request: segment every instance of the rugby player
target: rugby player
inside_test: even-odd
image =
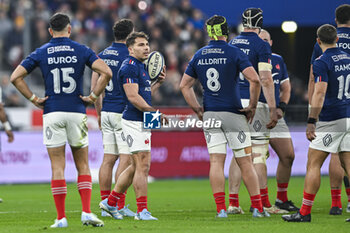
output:
[[[123,94],[126,99],[126,107],[121,120],[124,137],[128,145],[132,160],[132,164],[122,172],[117,181],[113,190],[107,199],[99,203],[100,208],[108,212],[116,219],[123,219],[116,205],[120,198],[133,182],[137,205],[137,213],[135,217],[136,220],[159,220],[148,211],[147,200],[147,179],[150,167],[151,159],[151,130],[143,128],[143,116],[144,112],[156,112],[162,121],[166,121],[164,116],[151,106],[151,93],[158,89],[165,79],[165,66],[161,75],[155,83],[151,85],[151,80],[143,62],[147,59],[150,51],[148,40],[148,36],[142,32],[133,32],[127,37],[126,44],[130,55],[123,62],[118,74],[118,81]]]
[[[103,137],[104,153],[103,161],[99,170],[99,180],[101,199],[103,200],[109,196],[111,188],[113,168],[119,157],[119,163],[115,175],[115,181],[117,181],[119,176],[131,163],[131,159],[128,146],[125,140],[122,139],[122,132],[121,121],[122,115],[125,105],[125,101],[117,81],[117,75],[122,63],[129,54],[128,50],[125,44],[126,38],[133,30],[134,26],[131,20],[127,19],[121,19],[114,24],[113,29],[115,40],[112,44],[97,55],[110,67],[113,73],[113,76],[106,88],[104,94],[104,99],[101,95],[95,104],[95,106],[98,116],[99,125],[101,128]],[[123,216],[132,217],[136,215],[125,205],[125,195],[120,197],[118,204],[119,211]],[[95,86],[99,76],[96,72],[93,71],[91,88],[93,89]],[[109,214],[102,210],[101,216],[107,216]]]
[[[331,207],[329,214],[332,215],[341,215],[342,213],[341,193],[342,181],[344,178],[344,182],[348,199],[348,203],[346,211],[350,213],[350,186],[348,177],[344,175],[344,171],[341,167],[341,164],[337,153],[332,153],[329,165],[329,172],[331,191],[332,202]],[[350,54],[350,4],[344,4],[337,7],[335,11],[335,21],[337,25],[337,31],[339,39],[337,45],[341,50],[349,54]],[[322,55],[322,51],[320,47],[316,41],[311,59],[311,63],[308,90],[309,104],[311,104],[313,94],[314,86],[313,64],[316,58]]]
[[[91,212],[90,205],[92,184],[88,160],[88,136],[87,119],[85,107],[86,104],[93,104],[105,88],[112,76],[112,72],[108,66],[100,59],[96,55],[91,49],[69,39],[71,32],[70,18],[65,14],[61,13],[56,13],[51,17],[49,22],[50,26],[49,31],[52,38],[50,41],[30,54],[15,70],[11,76],[11,81],[20,92],[36,106],[44,110],[43,123],[44,144],[46,145],[51,162],[52,174],[51,188],[57,211],[57,218],[51,228],[63,227],[67,227],[68,224],[65,213],[65,200],[67,188],[64,176],[65,162],[65,146],[67,141],[71,148],[75,163],[78,175],[78,189],[81,197],[82,205],[82,209],[81,220],[84,225],[103,226],[104,223]],[[45,98],[38,98],[30,89],[24,80],[24,77],[33,71],[36,67],[40,67],[45,83]],[[82,96],[83,92],[83,77],[85,65],[89,66],[93,70],[98,73],[100,77],[95,87],[89,96]]]
[[[260,92],[259,78],[257,74],[245,54],[237,48],[227,43],[228,29],[226,18],[222,16],[214,15],[206,22],[208,34],[211,40],[208,45],[198,50],[189,63],[181,81],[180,87],[186,101],[197,115],[199,120],[205,121],[211,118],[222,122],[221,128],[204,128],[204,132],[210,157],[210,166],[209,177],[212,190],[217,209],[217,217],[222,218],[227,218],[225,199],[225,184],[224,167],[227,145],[234,151],[235,158],[242,172],[243,180],[250,195],[252,206],[254,208],[253,217],[269,217],[269,214],[264,211],[262,205],[259,190],[258,178],[253,165],[251,157],[252,150],[248,121],[252,121]],[[244,108],[242,107],[239,94],[239,72],[242,72],[250,85],[249,93],[250,97],[248,105]],[[196,80],[199,80],[204,90],[204,111],[198,102],[193,89]]]
[[[350,103],[348,90],[348,86],[350,78],[350,55],[342,51],[336,44],[338,40],[337,32],[336,28],[326,23],[317,29],[317,42],[324,53],[313,62],[313,74],[315,78],[314,89],[311,103],[311,107],[307,124],[306,135],[311,142],[309,147],[307,167],[307,172],[305,178],[303,201],[300,209],[296,214],[282,216],[283,220],[290,222],[311,222],[311,209],[321,181],[320,174],[320,169],[329,153],[338,153],[341,162],[348,174],[350,174],[350,111]]]
[[[241,49],[247,55],[254,68],[259,75],[263,92],[260,95],[255,116],[252,122],[249,126],[251,131],[253,163],[259,178],[260,193],[264,207],[272,207],[268,200],[267,182],[266,157],[268,150],[269,130],[277,124],[277,120],[276,106],[274,92],[274,85],[271,73],[272,66],[271,63],[271,49],[269,44],[261,39],[258,35],[262,27],[263,19],[262,10],[259,8],[247,8],[242,15],[243,32],[238,36],[230,41],[231,44]],[[240,74],[240,81],[239,83],[242,106],[244,107],[248,106],[250,94],[249,91],[249,83],[244,79],[244,75]],[[235,160],[232,160],[230,168],[229,183],[229,190],[233,190],[232,186],[238,187],[241,180],[239,175],[234,174],[236,170]],[[230,200],[235,199],[238,203],[238,192],[236,193],[231,193]],[[242,209],[239,207],[235,212],[242,213]]]

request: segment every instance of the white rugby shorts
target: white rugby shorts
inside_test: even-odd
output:
[[[206,141],[209,153],[226,153],[226,145],[228,144],[229,147],[234,150],[241,149],[251,146],[251,141],[249,129],[247,121],[245,116],[241,114],[237,114],[229,112],[223,112],[205,111],[203,117],[203,122],[211,118],[217,121],[221,121],[221,128],[203,128]],[[219,145],[225,145],[218,148]]]
[[[136,153],[142,151],[151,151],[151,130],[149,129],[144,129],[143,126],[143,122],[139,121],[133,121],[122,119],[121,121],[122,125],[122,129],[124,133],[125,139],[128,145],[129,149],[131,153]]]
[[[107,154],[113,154],[117,155],[122,154],[130,154],[128,145],[127,145],[124,134],[122,130],[121,121],[122,117],[122,113],[108,112],[102,111],[101,114],[101,128],[103,137],[104,153]]]
[[[291,137],[288,126],[287,125],[283,117],[279,119],[276,125],[273,129],[270,130],[270,138],[291,138]]]
[[[251,124],[248,123],[251,134],[251,139],[254,140],[254,143],[259,144],[267,144],[270,136],[270,130],[265,127],[269,123],[270,119],[269,112],[269,108],[267,104],[266,103],[258,102],[256,110],[255,115]],[[241,99],[241,103],[243,107],[244,108],[248,106],[249,104],[249,99]]]
[[[350,152],[350,118],[344,118],[338,120],[326,122],[322,121],[316,123],[316,129],[315,131],[316,137],[310,144],[310,148],[331,153],[346,152]]]
[[[81,113],[69,112],[51,112],[43,115],[43,141],[47,148],[52,148],[61,146],[65,145],[67,141],[73,147],[82,148],[88,146],[88,135],[87,118],[86,114]]]

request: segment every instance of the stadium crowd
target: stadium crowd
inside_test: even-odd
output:
[[[167,67],[167,82],[161,87],[159,93],[153,97],[153,105],[164,106],[185,106],[185,102],[179,89],[181,75],[194,52],[205,45],[207,38],[204,28],[206,17],[202,11],[193,7],[190,0],[159,0],[143,1],[148,4],[145,10],[141,10],[142,6],[135,0],[105,0],[101,1],[93,0],[12,0],[3,0],[0,4],[0,50],[0,82],[3,89],[3,99],[6,106],[21,107],[27,105],[26,101],[11,88],[7,88],[8,83],[8,75],[32,49],[39,47],[50,40],[50,36],[47,30],[49,17],[55,12],[59,11],[67,13],[71,18],[73,32],[71,39],[88,46],[98,53],[112,42],[113,36],[111,29],[116,20],[122,18],[129,18],[134,22],[136,31],[143,31],[150,35],[151,50],[157,50],[164,54]],[[305,103],[306,89],[301,87],[303,83],[291,76],[294,91],[290,102],[298,104]],[[36,86],[39,94],[43,83],[40,71],[36,70],[31,76],[29,81]],[[87,71],[84,90],[88,92],[90,85],[90,73]],[[30,38],[30,42],[25,49],[25,39]],[[195,90],[201,93],[201,88],[196,86]],[[236,36],[231,33],[230,38]],[[25,23],[28,18],[30,23]]]

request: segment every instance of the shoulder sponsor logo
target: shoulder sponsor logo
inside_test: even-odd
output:
[[[115,50],[104,50],[103,53],[103,55],[110,55],[119,56],[119,52]]]
[[[70,48],[72,47],[68,45],[62,45],[60,46],[48,47],[47,49],[47,53],[50,54],[57,52],[61,52],[65,51],[74,52],[74,48]]]

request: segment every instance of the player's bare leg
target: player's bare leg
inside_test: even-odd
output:
[[[226,155],[227,154],[211,153],[210,156],[210,165],[209,178],[214,198],[217,208],[218,217],[227,217],[226,213],[225,196],[225,183],[224,166]]]
[[[124,172],[132,163],[132,159],[130,155],[126,154],[120,154],[119,159],[119,164],[115,174],[115,180],[117,181],[119,178],[122,172]]]
[[[126,154],[120,154],[119,158],[119,162],[115,175],[115,182],[117,183],[118,180],[122,172],[126,170],[131,164],[131,160],[132,160],[130,155]],[[124,197],[120,199],[119,200],[117,204],[118,204],[118,209],[120,209],[124,208],[125,204],[125,195],[124,196]],[[124,192],[124,194],[126,194],[127,190],[127,188]],[[128,187],[132,184],[128,183]]]
[[[331,208],[329,214],[332,215],[341,215],[342,213],[341,195],[341,191],[344,174],[344,170],[341,165],[340,158],[339,160],[339,155],[335,153],[332,153],[329,165],[329,174],[331,190],[332,203]]]
[[[251,201],[251,205],[253,209],[253,216],[255,215],[254,209],[256,209],[265,216],[267,217],[269,216],[263,209],[261,198],[259,190],[259,182],[258,177],[253,164],[251,154],[252,150],[251,146],[243,149],[235,151],[236,157],[236,161],[241,171],[242,178],[250,195]],[[242,156],[243,152],[245,156]]]
[[[311,211],[316,194],[319,189],[321,181],[321,177],[320,170],[323,164],[329,153],[330,152],[326,152],[310,148],[309,147],[308,155],[307,168],[307,172],[305,177],[304,188],[303,198],[302,205],[300,209],[297,213],[289,215],[282,215],[282,219],[289,222],[311,222]]]
[[[288,211],[297,211],[298,209],[293,202],[288,200],[287,191],[288,186],[291,174],[291,170],[293,162],[295,157],[293,145],[291,138],[271,138],[269,142],[271,146],[278,156],[279,157],[279,161],[276,174],[277,186],[277,196],[276,200],[275,205],[281,209]]]
[[[350,174],[350,152],[340,152],[339,154],[339,158],[342,166],[347,174]]]
[[[78,177],[77,184],[82,204],[82,211],[81,220],[84,225],[103,226],[105,224],[93,214],[91,212],[91,200],[92,182],[89,165],[88,156],[88,146],[80,148],[71,146],[71,148],[76,168],[78,173]]]
[[[348,174],[346,174],[343,178],[344,184],[346,191],[348,202],[346,210],[347,213],[350,213],[350,184],[348,176]]]
[[[63,146],[52,148],[47,148],[48,153],[51,161],[52,179],[53,180],[57,180],[64,179],[65,161],[65,145]]]
[[[350,172],[350,152],[340,152],[339,154],[339,158],[342,166],[344,169],[347,175],[348,174],[349,176]],[[350,222],[350,218],[349,218],[345,221]]]
[[[71,148],[75,164],[78,174],[78,176],[83,175],[90,175],[90,171],[88,159],[88,146],[82,148],[72,147]]]
[[[133,182],[135,171],[135,166],[133,161],[132,164],[127,167],[120,175],[114,188],[113,191],[120,193],[125,193],[128,188],[130,187]]]
[[[111,193],[108,197],[108,199],[103,200],[99,205],[101,209],[109,213],[113,218],[118,219],[123,219],[123,216],[127,216],[130,217],[135,215],[134,213],[129,210],[124,208],[120,211],[118,202],[123,199],[125,199],[125,193],[126,191],[130,186],[132,184],[135,172],[135,168],[134,159],[130,159],[131,155],[127,155],[129,160],[131,163],[125,170],[121,172],[121,173],[117,179],[114,188]],[[124,158],[127,159],[127,157]]]
[[[291,172],[292,165],[295,157],[294,152],[292,141],[290,138],[274,138],[270,139],[270,144],[273,149],[279,157],[279,161],[277,169],[276,176],[277,183],[289,183]]]
[[[319,190],[321,179],[320,174],[320,170],[323,164],[329,153],[309,148],[308,157],[307,168],[307,172],[305,177],[304,190],[304,195],[303,202],[302,206],[300,210],[301,215],[305,216],[310,214],[314,199],[318,190]]]
[[[266,148],[268,148],[268,144],[258,144],[252,143],[252,155],[254,167],[258,176],[260,192],[262,203],[264,207],[269,208],[272,206],[270,203],[268,195],[267,180],[267,174],[266,159],[266,155],[268,152]]]
[[[235,158],[233,157],[230,164],[228,181],[229,185],[229,205],[227,213],[232,214],[242,214],[244,213],[242,209],[239,205],[239,192],[241,181],[241,171],[237,163]]]
[[[135,168],[134,181],[133,179],[134,185],[136,198],[139,198],[143,196],[147,196],[148,187],[147,186],[147,179],[150,168],[151,159],[151,155],[150,152],[139,152],[137,153],[132,155],[134,163],[135,163]]]
[[[81,198],[83,208],[83,212],[90,213],[91,213],[90,205],[92,184],[91,177],[88,160],[88,147],[79,148],[71,147],[75,164],[78,174],[78,188]]]
[[[321,167],[323,164],[329,153],[314,149],[310,148],[308,153],[307,172],[305,178],[304,191],[311,194],[316,194],[320,186],[321,179],[320,178],[320,171]]]
[[[251,196],[259,195],[260,194],[259,189],[259,183],[257,174],[251,161],[251,157],[247,156],[248,157],[236,158],[236,161],[240,168],[242,173],[242,177],[243,181],[246,186],[248,191]]]
[[[54,200],[56,208],[57,214],[57,221],[59,220],[63,221],[68,225],[66,220],[65,211],[65,200],[67,192],[67,188],[65,179],[64,175],[65,165],[65,145],[63,146],[52,148],[47,148],[48,153],[51,161],[52,176],[51,185],[52,193]]]
[[[99,183],[101,195],[102,200],[108,197],[110,193],[112,182],[112,178],[113,168],[119,156],[118,155],[110,154],[104,154],[103,160],[99,170]]]
[[[148,182],[148,176],[150,168],[151,160],[151,153],[145,151],[143,152],[139,152],[135,154],[132,154],[132,158],[133,158],[135,166],[135,172],[133,181],[133,185],[135,192],[136,199],[137,205],[137,214],[135,217],[136,220],[159,220],[152,216],[148,210],[147,204]]]

